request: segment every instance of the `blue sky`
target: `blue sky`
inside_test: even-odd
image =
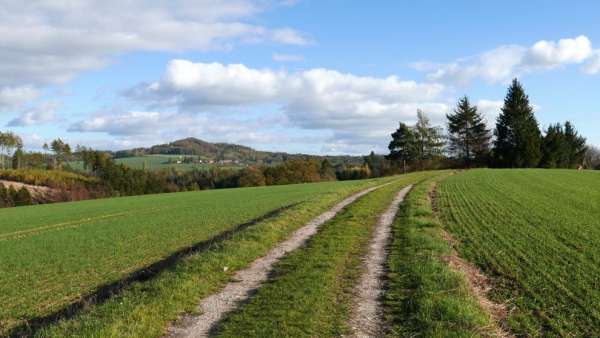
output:
[[[106,149],[119,149],[156,144],[190,136],[212,141],[241,143],[261,149],[322,154],[384,152],[390,135],[400,121],[413,123],[417,107],[424,110],[434,123],[441,125],[459,96],[467,94],[493,124],[511,78],[517,76],[526,88],[541,126],[570,119],[591,144],[600,145],[600,134],[594,130],[600,119],[600,28],[597,24],[600,3],[593,1],[512,1],[494,2],[472,1],[300,1],[250,0],[153,1],[130,0],[96,2],[34,1],[26,7],[11,1],[0,1],[0,129],[20,133],[29,149],[37,149],[45,142],[59,136],[71,143]]]

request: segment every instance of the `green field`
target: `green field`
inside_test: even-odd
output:
[[[0,256],[2,260],[0,267],[0,323],[5,331],[20,324],[26,320],[50,314],[76,301],[102,285],[120,280],[126,276],[170,255],[180,249],[211,238],[240,224],[259,217],[276,209],[298,203],[321,203],[325,207],[351,193],[378,181],[353,181],[208,191],[172,194],[151,195],[36,206],[0,210]]]
[[[451,176],[438,185],[439,208],[445,226],[451,231],[458,242],[458,249],[463,256],[474,262],[493,279],[492,299],[514,307],[507,320],[509,326],[515,334],[529,336],[578,336],[597,337],[600,333],[600,173],[563,170],[474,170]]]
[[[431,178],[415,186],[405,200],[393,225],[392,238],[390,242],[387,269],[387,289],[383,298],[383,309],[389,335],[393,337],[465,337],[465,338],[494,336],[494,325],[489,316],[479,305],[471,293],[465,281],[464,275],[450,268],[443,258],[452,254],[452,248],[441,233],[441,225],[432,209],[431,192],[437,183],[448,177],[447,173]]]
[[[250,301],[225,319],[217,329],[216,336],[233,337],[242,335],[246,337],[336,337],[349,333],[346,323],[350,314],[353,287],[362,271],[361,260],[367,250],[371,233],[381,214],[389,205],[398,191],[406,185],[416,183],[431,175],[431,173],[416,173],[404,177],[367,195],[349,207],[331,221],[323,225],[318,233],[303,247],[289,254],[277,264],[268,283],[264,285]]]
[[[600,173],[568,170],[478,170],[429,172],[380,179],[206,191],[118,198],[0,210],[0,322],[3,333],[16,333],[44,337],[104,337],[108,336],[159,337],[184,314],[195,313],[200,300],[222,289],[238,270],[243,269],[291,235],[297,229],[350,194],[375,185],[393,182],[360,198],[327,223],[304,246],[287,254],[276,265],[268,281],[249,299],[216,326],[216,336],[339,336],[349,333],[348,320],[353,300],[353,288],[363,269],[361,264],[376,220],[400,188],[412,182],[415,186],[401,207],[393,225],[387,261],[383,307],[386,332],[392,337],[490,337],[502,330],[518,336],[596,337],[600,333]],[[114,295],[78,308],[75,313],[30,329],[24,326],[27,321],[53,314],[98,291],[100,286],[121,281],[178,251],[208,240],[209,246],[182,256],[149,278],[129,281]],[[464,271],[448,264],[448,257],[457,255],[475,264],[489,279],[490,292],[482,296],[508,306],[508,316],[496,322],[470,287]],[[271,214],[239,231],[237,225]],[[218,236],[229,230],[235,230],[229,237]],[[449,241],[444,230],[454,238]]]

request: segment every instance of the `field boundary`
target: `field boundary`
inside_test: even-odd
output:
[[[43,327],[59,321],[63,319],[69,319],[73,317],[83,310],[94,305],[100,304],[112,297],[118,295],[123,289],[136,282],[143,282],[151,279],[165,270],[173,266],[186,257],[196,253],[210,249],[212,245],[225,240],[242,231],[260,222],[276,217],[283,212],[296,206],[303,202],[297,202],[270,211],[263,215],[244,223],[239,224],[230,229],[226,230],[211,238],[180,249],[166,257],[150,265],[132,272],[127,276],[119,280],[100,286],[94,291],[62,309],[48,315],[39,317],[32,318],[22,324],[11,329],[6,333],[8,337],[20,337],[32,335]]]
[[[292,233],[288,238],[270,250],[266,255],[255,260],[246,268],[238,271],[229,283],[220,291],[201,300],[199,307],[200,315],[184,317],[180,326],[174,326],[169,329],[168,337],[204,337],[208,336],[225,314],[235,309],[239,303],[249,298],[253,290],[259,288],[262,282],[266,281],[276,262],[289,252],[296,250],[308,241],[320,228],[323,224],[332,219],[340,212],[360,198],[375,190],[393,183],[389,182],[377,186],[365,189],[346,198],[310,221],[306,224]]]
[[[439,211],[439,207],[437,199],[437,182],[432,185],[429,194],[433,214],[440,224],[440,231],[441,235],[451,248],[450,254],[440,257],[453,270],[461,274],[466,282],[471,293],[474,297],[481,308],[489,314],[496,327],[495,334],[498,337],[515,337],[506,324],[506,319],[508,316],[509,310],[505,304],[495,303],[487,297],[488,292],[494,287],[487,276],[476,266],[467,260],[461,257],[455,247],[457,245],[451,233],[444,228],[442,218]]]

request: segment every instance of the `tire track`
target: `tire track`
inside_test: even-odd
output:
[[[262,282],[266,281],[275,263],[281,259],[285,254],[298,248],[317,232],[320,226],[330,220],[346,207],[365,195],[390,183],[366,189],[350,196],[294,232],[289,238],[272,249],[264,256],[256,260],[248,267],[237,272],[234,278],[219,292],[203,299],[198,307],[202,315],[185,318],[182,327],[173,327],[169,329],[168,337],[186,338],[197,337],[207,337],[212,329],[223,317],[227,313],[235,309],[239,303],[249,298],[252,291],[258,288]]]
[[[352,330],[352,337],[380,337],[384,335],[382,315],[382,309],[380,299],[384,291],[383,279],[387,254],[386,248],[390,240],[393,222],[401,204],[408,192],[413,188],[411,184],[400,190],[386,211],[381,215],[376,227],[373,238],[370,245],[369,252],[365,258],[365,263],[366,270],[361,277],[360,281],[356,288],[356,298],[349,324]]]

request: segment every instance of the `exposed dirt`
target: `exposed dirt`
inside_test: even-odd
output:
[[[345,199],[326,212],[317,217],[296,231],[286,240],[275,247],[264,256],[256,260],[248,267],[237,272],[232,280],[221,291],[202,300],[199,306],[201,315],[184,318],[182,327],[170,327],[168,337],[207,337],[214,326],[224,315],[237,307],[238,303],[249,298],[250,294],[259,287],[262,282],[266,281],[275,263],[281,259],[285,254],[298,248],[317,232],[320,226],[334,217],[343,209],[358,199],[381,186],[364,190]]]
[[[24,187],[29,191],[32,196],[33,201],[42,202],[48,201],[53,199],[57,192],[53,189],[48,187],[42,186],[31,185],[20,182],[3,180],[0,180],[0,183],[4,185],[7,188],[11,186],[16,190],[18,190]]]
[[[356,297],[349,325],[352,329],[352,337],[380,337],[384,335],[382,315],[381,300],[384,285],[383,280],[387,252],[386,248],[390,239],[392,228],[392,224],[398,211],[400,204],[413,185],[409,185],[400,191],[396,196],[388,208],[381,216],[377,224],[371,244],[367,255],[364,260],[365,272],[361,277],[360,281],[355,290]]]

